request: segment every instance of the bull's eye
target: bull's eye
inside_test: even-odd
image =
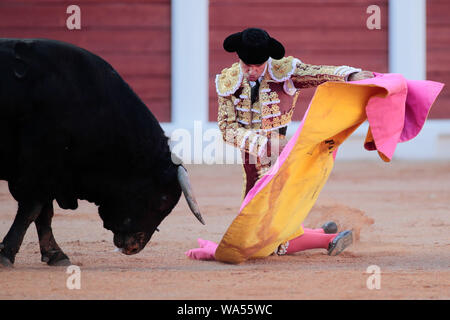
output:
[[[167,201],[168,199],[167,195],[164,195],[160,198],[164,201]]]
[[[123,223],[125,226],[129,226],[131,223],[131,219],[130,218],[126,218]]]

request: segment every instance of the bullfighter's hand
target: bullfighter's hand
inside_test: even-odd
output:
[[[198,238],[197,240],[200,247],[201,248],[192,249],[185,252],[185,255],[192,259],[199,260],[215,260],[215,252],[218,246],[219,245],[211,241]]]
[[[363,71],[359,72],[356,72],[349,75],[348,80],[349,81],[356,81],[373,78],[374,77],[373,72],[369,71]]]

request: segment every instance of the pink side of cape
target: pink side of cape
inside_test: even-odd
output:
[[[408,92],[406,100],[405,113],[405,123],[399,142],[404,142],[412,139],[417,136],[420,131],[423,127],[432,105],[443,88],[444,84],[439,82],[420,80],[407,80]]]
[[[382,153],[388,158],[391,159],[394,153],[397,143],[407,141],[417,136],[424,124],[433,103],[442,89],[444,84],[436,82],[423,80],[419,81],[411,80],[406,80],[401,74],[386,74],[374,73],[374,78],[351,82],[351,84],[362,85],[372,84],[386,89],[388,93],[385,97],[380,97],[374,96],[368,102],[366,108],[366,112],[374,143],[365,144],[365,148],[369,150],[377,150]],[[311,102],[298,129],[285,147],[275,163],[265,176],[262,177],[249,192],[245,198],[241,206],[240,211],[252,200],[255,195],[267,185],[291,152],[301,132],[311,104]],[[336,149],[332,156],[336,158]]]
[[[398,143],[410,140],[417,136],[423,127],[431,107],[444,85],[444,84],[432,81],[422,80],[407,80],[400,74],[384,74],[374,73],[376,82],[374,83],[368,79],[356,83],[372,83],[384,88],[389,92],[385,98],[376,96],[371,98],[366,107],[366,112],[371,132],[375,143],[368,143],[364,145],[367,150],[377,150],[385,155],[387,158],[392,159],[395,150]]]

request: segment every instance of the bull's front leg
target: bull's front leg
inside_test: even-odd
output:
[[[26,232],[30,224],[35,221],[42,211],[43,206],[44,205],[38,202],[33,201],[29,202],[19,202],[17,214],[11,227],[7,234],[3,240],[2,247],[0,253],[0,266],[2,265],[7,267],[11,267],[15,260],[15,256],[19,250]]]
[[[54,213],[52,202],[48,202],[50,203],[45,204],[40,214],[36,220],[35,223],[37,230],[42,258],[41,260],[51,266],[67,266],[71,264],[70,260],[64,252],[63,252],[55,241],[51,226],[51,223]]]

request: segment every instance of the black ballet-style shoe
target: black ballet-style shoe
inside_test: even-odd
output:
[[[351,230],[345,230],[347,231],[340,232],[333,240],[329,245],[328,248],[328,255],[333,256],[335,256],[341,253],[342,251],[353,243],[353,239],[352,232]]]
[[[336,223],[333,221],[327,221],[329,222],[325,222],[321,227],[324,231],[326,234],[330,234],[337,233],[338,232],[338,228]]]

